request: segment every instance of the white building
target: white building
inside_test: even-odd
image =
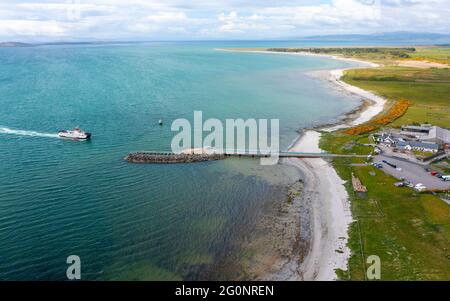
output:
[[[450,130],[439,127],[425,124],[418,126],[402,126],[401,135],[406,136],[424,141],[432,142],[440,144],[450,144]]]
[[[395,145],[397,149],[410,151],[413,150],[427,152],[437,153],[439,150],[439,145],[435,143],[431,142],[410,141],[406,141],[398,140]]]

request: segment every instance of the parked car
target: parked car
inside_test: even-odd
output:
[[[422,192],[426,190],[428,188],[421,183],[418,183],[418,184],[414,186],[414,189],[419,192]]]
[[[405,187],[405,183],[403,182],[398,182],[394,184],[396,187]]]
[[[444,175],[446,176],[442,176],[442,179],[441,177],[442,181],[450,181],[450,175]]]
[[[430,172],[430,169],[428,168],[423,169],[427,172]]]
[[[404,181],[405,186],[410,187],[408,188],[413,188],[414,186],[411,182],[407,181]]]
[[[437,178],[442,179],[443,175],[439,173],[436,175]]]
[[[382,169],[383,167],[384,166],[380,163],[373,163],[373,166],[379,169]]]
[[[436,171],[432,171],[431,174],[432,176],[436,176],[438,173]]]

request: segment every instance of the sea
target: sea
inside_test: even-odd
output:
[[[130,152],[152,150],[170,150],[171,141],[176,133],[171,130],[171,122],[182,117],[192,121],[194,111],[203,111],[203,119],[280,119],[280,147],[286,150],[303,128],[334,121],[360,104],[359,98],[340,93],[327,82],[311,75],[314,71],[352,67],[357,64],[320,57],[219,51],[223,48],[304,46],[292,41],[218,41],[214,42],[162,42],[42,45],[31,47],[0,48],[0,280],[67,280],[68,257],[73,254],[80,258],[82,280],[210,280],[218,277],[217,269],[224,260],[246,261],[247,256],[240,243],[244,239],[251,240],[253,230],[263,208],[272,203],[286,200],[286,188],[302,176],[293,166],[262,166],[258,160],[239,158],[191,164],[159,165],[130,164],[122,159]],[[92,133],[92,140],[84,142],[58,139],[57,132],[62,129],[71,129],[78,126]]]

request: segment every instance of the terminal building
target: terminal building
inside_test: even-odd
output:
[[[402,126],[400,134],[404,136],[417,139],[421,141],[429,142],[433,142],[442,145],[447,146],[446,149],[450,144],[450,130],[445,129],[440,127],[426,124],[419,125],[421,126],[416,126],[412,125]]]

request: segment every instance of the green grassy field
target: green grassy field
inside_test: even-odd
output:
[[[360,69],[347,71],[343,78],[345,82],[373,92],[390,100],[397,100],[403,98],[409,100],[412,104],[405,115],[392,124],[392,126],[398,126],[403,124],[422,123],[428,122],[445,127],[450,127],[450,69],[421,69],[391,66],[373,69]]]

